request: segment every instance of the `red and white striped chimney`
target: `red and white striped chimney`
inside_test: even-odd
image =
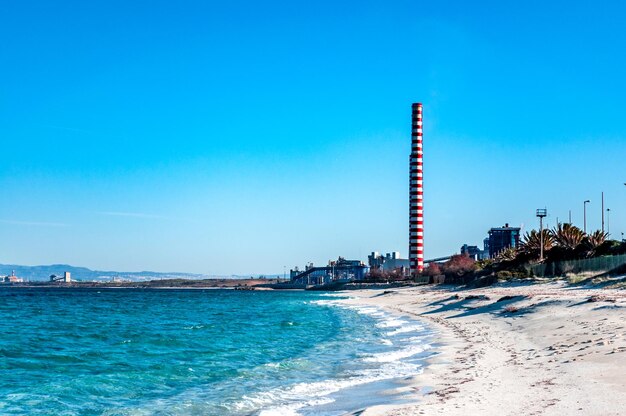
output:
[[[423,212],[423,177],[422,118],[422,103],[414,103],[412,106],[412,145],[410,159],[410,195],[409,234],[409,255],[411,274],[416,274],[424,270],[424,258],[423,235],[424,231]]]

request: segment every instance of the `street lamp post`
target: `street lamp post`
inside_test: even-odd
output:
[[[547,216],[547,209],[543,208],[545,209],[537,209],[536,212],[536,216],[539,217],[540,221],[540,262],[544,261],[543,260],[544,254],[544,246],[543,237],[544,239],[543,230],[543,218]]]
[[[606,209],[607,215],[607,238],[610,238],[610,208],[608,208]]]
[[[583,230],[586,235],[586,204],[591,202],[589,201],[591,200],[585,200],[583,204],[584,204],[584,230]]]
[[[605,226],[604,217],[604,194],[602,191],[601,198],[601,205],[602,223],[601,221],[602,229],[603,234],[605,230],[604,224]]]

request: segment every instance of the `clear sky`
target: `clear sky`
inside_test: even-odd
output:
[[[0,172],[0,263],[37,264],[63,263],[109,270],[185,271],[212,274],[277,273],[312,260],[316,265],[339,256],[364,259],[370,251],[399,251],[406,257],[408,241],[408,167],[411,102],[424,102],[425,198],[425,246],[427,258],[451,254],[464,243],[480,244],[490,227],[504,224],[536,226],[535,209],[548,207],[548,225],[566,219],[571,208],[573,221],[581,225],[583,200],[590,198],[588,228],[601,227],[600,193],[604,190],[613,237],[626,229],[626,7],[623,2],[541,1],[512,2],[422,1],[110,1],[0,1],[0,137],[2,161]]]

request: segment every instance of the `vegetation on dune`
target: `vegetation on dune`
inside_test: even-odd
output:
[[[587,251],[588,256],[591,257],[595,255],[600,247],[606,242],[608,238],[608,234],[599,230],[598,230],[587,236],[586,235],[583,241],[583,244]]]
[[[610,255],[626,254],[626,243],[608,239],[608,234],[598,230],[587,234],[579,228],[571,224],[563,224],[559,223],[556,227],[540,231],[532,230],[524,234],[518,247],[504,249],[494,258],[475,261],[466,255],[454,255],[447,261],[443,263],[428,263],[422,273],[414,278],[429,278],[430,282],[449,283],[459,284],[471,282],[475,285],[489,285],[498,280],[533,277],[532,266],[542,262],[551,263]],[[402,270],[385,271],[378,269],[373,269],[368,273],[367,280],[372,281],[395,281],[407,279]],[[543,260],[540,258],[543,244]]]
[[[438,263],[432,262],[426,266],[423,272],[423,275],[431,277],[438,276],[442,274],[441,268]]]
[[[453,275],[462,276],[476,270],[476,262],[472,259],[467,256],[463,255],[454,255],[448,261],[443,264],[442,268],[442,272],[447,275]]]
[[[537,259],[540,258],[541,247],[543,241],[543,249],[545,253],[552,249],[555,243],[555,239],[553,234],[550,230],[546,229],[541,232],[534,230],[526,233],[523,237],[518,250],[515,256],[519,255],[523,256],[529,260]]]
[[[497,254],[495,258],[496,262],[500,262],[513,261],[515,260],[518,254],[515,248],[510,247],[501,251]]]
[[[583,241],[585,237],[585,233],[579,228],[571,224],[567,223],[563,224],[559,223],[551,232],[554,238],[555,243],[555,247],[559,247],[563,249],[570,250],[575,250]]]
[[[539,261],[540,255],[541,241],[543,236],[544,261],[555,261],[579,259],[611,254],[619,254],[620,246],[624,246],[621,252],[626,252],[626,245],[613,240],[608,240],[608,234],[599,230],[586,234],[579,228],[570,224],[558,224],[555,228],[543,230],[542,234],[535,230],[525,233],[514,255],[514,259],[531,263]]]
[[[406,280],[401,269],[389,270],[375,269],[371,269],[368,273],[365,280],[373,282],[387,282],[391,281]]]
[[[608,239],[608,234],[598,230],[587,234],[577,227],[571,224],[559,224],[551,229],[545,229],[541,232],[534,230],[527,232],[522,238],[518,247],[502,250],[495,258],[476,261],[466,256],[458,255],[452,256],[449,261],[441,264],[430,263],[421,275],[430,277],[445,276],[445,282],[464,283],[471,282],[488,285],[498,280],[516,278],[527,278],[533,275],[528,266],[543,262],[550,263],[609,255],[626,254],[626,243]],[[544,260],[540,260],[542,243]]]

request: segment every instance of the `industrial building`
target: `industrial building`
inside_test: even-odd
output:
[[[501,227],[491,228],[488,233],[488,243],[489,257],[492,258],[497,256],[502,251],[508,248],[517,248],[519,245],[520,234],[521,228],[517,227],[510,227],[508,223]]]
[[[380,252],[372,252],[368,257],[368,264],[371,269],[378,269],[384,271],[388,271],[401,270],[403,275],[408,274],[410,267],[410,259],[402,259],[399,252],[395,252],[387,253],[383,256]]]
[[[23,279],[16,276],[15,275],[15,271],[12,271],[11,275],[6,276],[1,278],[1,281],[4,283],[19,283],[23,282]]]
[[[476,261],[485,259],[489,257],[489,252],[481,249],[477,246],[472,246],[465,244],[460,248],[460,253],[469,257]]]
[[[58,282],[71,283],[71,273],[66,271],[62,277],[59,277],[55,275],[54,274],[50,276],[50,282]]]
[[[328,266],[319,267],[315,267],[311,264],[307,265],[304,271],[299,271],[297,267],[290,271],[290,279],[291,283],[299,285],[319,285],[328,284],[336,282],[346,282],[363,280],[369,268],[359,260],[347,260],[340,256],[337,261],[329,261]]]

